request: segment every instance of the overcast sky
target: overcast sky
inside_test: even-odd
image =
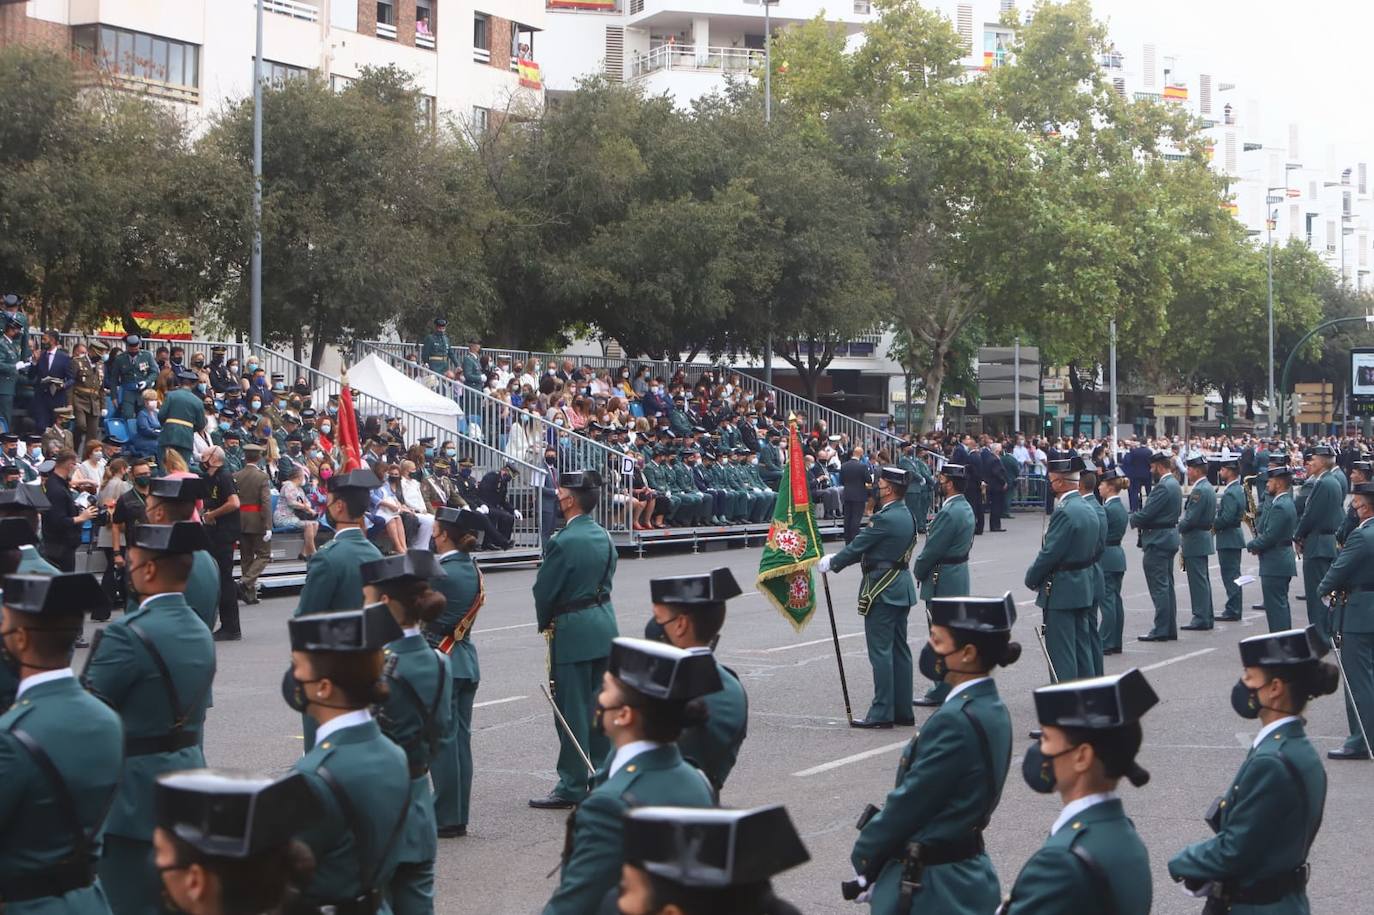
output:
[[[1309,167],[1325,164],[1327,145],[1337,144],[1339,159],[1374,161],[1374,122],[1368,102],[1374,83],[1374,0],[1091,0],[1098,16],[1108,22],[1112,36],[1123,52],[1139,62],[1143,42],[1154,40],[1160,54],[1181,56],[1179,69],[1184,73],[1209,72],[1220,82],[1235,82],[1242,98],[1258,100],[1264,124],[1261,139],[1286,142],[1289,122],[1300,124],[1301,157]]]

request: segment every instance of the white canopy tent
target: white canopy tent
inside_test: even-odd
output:
[[[370,354],[348,368],[347,379],[349,386],[364,394],[433,423],[443,429],[458,434],[463,410],[462,406],[393,368],[374,354]],[[322,389],[311,398],[314,403],[324,404],[332,390]]]

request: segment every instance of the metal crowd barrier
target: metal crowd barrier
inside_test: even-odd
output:
[[[508,489],[510,503],[523,516],[514,522],[512,538],[516,547],[539,548],[543,542],[539,487],[543,471],[527,461],[512,457],[493,445],[465,436],[459,431],[415,414],[360,391],[354,399],[360,434],[369,416],[392,416],[401,420],[407,444],[413,444],[421,437],[434,436],[437,450],[449,443],[454,445],[458,458],[469,457],[474,461],[474,475],[499,470],[507,461],[515,464],[517,472]],[[304,377],[322,402],[342,391],[342,380],[269,349],[255,351],[268,373],[283,373],[292,385],[297,377]],[[323,411],[326,402],[312,404]]]
[[[1044,511],[1047,494],[1047,480],[1046,476],[1031,475],[1023,472],[1018,477],[1010,491],[1009,498],[1009,508],[1014,511]]]
[[[161,346],[166,346],[169,350],[176,345],[182,347],[186,355],[187,365],[195,354],[202,354],[208,364],[212,356],[211,347],[223,345],[226,349],[226,361],[238,360],[242,371],[244,356],[251,348],[247,345],[228,341],[168,339],[149,336],[143,338],[142,349],[151,353]],[[123,351],[123,334],[96,334],[62,333],[60,337],[64,348],[70,353],[77,343],[87,344],[97,338],[112,347],[115,352]],[[29,334],[31,347],[35,353],[40,349],[42,332],[31,327]]]

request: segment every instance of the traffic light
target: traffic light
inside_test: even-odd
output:
[[[1047,431],[1052,429],[1053,423],[1053,417],[1047,414],[1044,418],[1044,427]]]

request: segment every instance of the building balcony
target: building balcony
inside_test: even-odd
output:
[[[396,25],[378,22],[376,26],[376,33],[377,37],[389,40],[397,40],[398,32]]]
[[[705,16],[715,20],[734,21],[753,29],[763,25],[765,12],[762,0],[623,0],[622,4],[629,16],[628,25],[637,28],[671,29],[689,25],[693,18]],[[776,28],[807,21],[822,15],[826,21],[846,24],[855,32],[872,20],[872,0],[788,0],[784,3],[775,1],[769,4],[768,14]]]
[[[632,61],[630,77],[636,79],[661,71],[701,72],[719,74],[749,74],[765,64],[765,52],[746,48],[707,47],[699,48],[695,45],[665,44],[653,49],[646,55],[641,55]]]
[[[424,34],[417,32],[415,39],[416,47],[432,50],[436,49],[436,37],[431,34]]]
[[[317,6],[311,3],[298,0],[263,0],[263,8],[265,12],[281,15],[308,22],[317,22],[319,17],[319,10]]]

